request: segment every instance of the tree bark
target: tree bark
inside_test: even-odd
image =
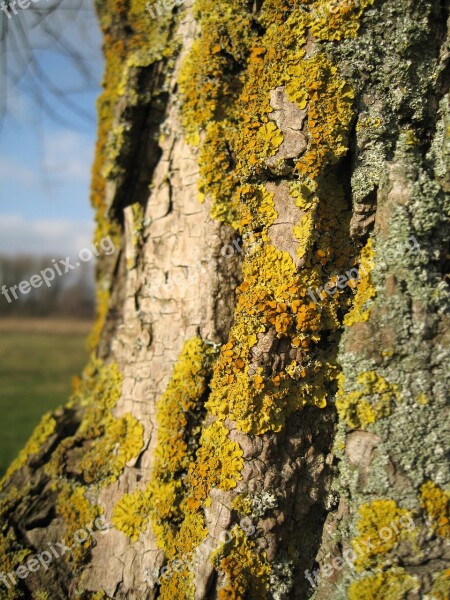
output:
[[[448,3],[433,0],[249,1],[225,0],[145,5],[139,0],[124,4],[106,0],[96,6],[104,35],[106,72],[100,101],[98,143],[92,182],[92,201],[97,210],[97,242],[110,235],[117,252],[101,258],[98,267],[98,319],[91,337],[91,358],[68,405],[45,418],[2,482],[1,598],[164,598],[385,599],[448,598],[449,471],[446,459],[448,366],[450,136]],[[30,561],[53,547],[53,558],[35,569]]]

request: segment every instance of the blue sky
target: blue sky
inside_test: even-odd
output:
[[[8,112],[0,133],[0,254],[43,254],[57,256],[77,253],[90,243],[93,230],[93,212],[89,203],[89,183],[96,133],[96,117],[95,102],[99,94],[103,65],[100,33],[90,0],[63,0],[61,4],[48,18],[51,35],[38,26],[31,28],[35,21],[31,7],[8,20],[11,29],[18,24],[13,19],[21,19],[28,31],[41,71],[54,85],[68,93],[67,97],[83,115],[73,111],[64,100],[50,93],[47,86],[39,82],[31,71],[32,63],[26,57],[21,61],[21,48],[10,48],[8,55],[12,71],[21,76],[17,83],[10,83],[8,93]],[[72,46],[79,55],[77,68],[64,54]],[[42,107],[43,101],[50,109],[46,112]]]

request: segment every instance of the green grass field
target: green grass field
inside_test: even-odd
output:
[[[10,321],[0,323],[0,476],[4,473],[12,460],[23,446],[44,413],[66,402],[71,392],[71,376],[79,373],[87,361],[86,334],[90,324],[54,321],[41,322],[33,321],[15,323]]]

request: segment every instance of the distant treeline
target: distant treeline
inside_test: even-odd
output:
[[[32,288],[30,292],[26,294],[17,293],[19,299],[8,302],[5,296],[0,293],[0,318],[6,316],[51,317],[55,316],[68,317],[76,319],[88,319],[93,317],[95,306],[94,279],[94,268],[93,263],[83,263],[77,269],[54,279],[49,287],[44,284],[37,288]],[[0,255],[0,290],[4,284],[9,289],[23,281],[29,281],[33,275],[37,275],[43,270],[52,266],[52,257],[42,256],[11,256]]]

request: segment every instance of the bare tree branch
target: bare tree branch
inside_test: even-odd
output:
[[[81,119],[87,123],[93,123],[94,119],[90,113],[80,105],[79,96],[95,89],[97,83],[92,62],[86,55],[85,49],[89,44],[89,40],[83,39],[83,51],[80,51],[73,39],[73,22],[77,22],[76,36],[80,36],[91,24],[92,40],[97,39],[97,32],[92,29],[97,26],[94,22],[94,13],[90,0],[57,0],[49,5],[41,3],[24,10],[16,9],[16,15],[6,2],[0,14],[0,66],[2,82],[0,94],[0,130],[7,115],[13,117],[15,96],[23,94],[42,110],[44,115],[65,126],[71,126],[71,118],[61,114],[61,110]],[[58,81],[45,69],[43,59],[45,54],[50,54],[67,61],[67,73],[72,81],[68,83]]]

